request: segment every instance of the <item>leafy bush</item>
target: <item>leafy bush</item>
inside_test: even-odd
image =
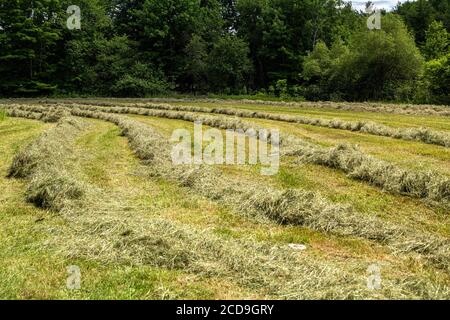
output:
[[[304,97],[308,100],[313,101],[328,100],[325,98],[324,100],[324,96],[326,96],[326,95],[323,88],[320,86],[315,84],[311,84],[313,85],[306,86],[303,93]]]
[[[426,63],[425,72],[425,79],[428,84],[428,88],[430,92],[430,99],[435,103],[450,104],[450,52],[444,57],[438,59],[432,60]]]
[[[6,111],[2,109],[0,109],[0,121],[4,121],[7,117]]]
[[[278,80],[275,85],[275,88],[278,96],[282,98],[287,97],[288,97],[288,83],[286,79],[281,79],[283,80]]]
[[[227,93],[241,93],[253,69],[252,63],[249,58],[249,51],[248,44],[244,41],[235,36],[228,35],[221,38],[219,40],[214,46],[208,58],[208,77],[212,91]]]
[[[158,80],[150,80],[144,79],[130,75],[126,75],[116,83],[112,88],[112,89],[116,96],[131,97],[143,97],[147,96],[152,95],[162,94],[168,91],[168,85],[164,81]]]
[[[445,28],[443,22],[433,21],[430,25],[426,34],[426,41],[423,48],[424,53],[426,58],[429,60],[437,59],[442,57],[448,52],[450,43],[450,35]]]
[[[402,97],[406,94],[409,100],[411,90],[403,85],[418,78],[422,71],[423,59],[415,45],[414,40],[407,30],[403,22],[396,15],[388,14],[383,17],[383,30],[370,31],[365,28],[353,33],[347,46],[338,40],[329,49],[324,42],[319,42],[311,53],[304,59],[302,77],[306,82],[305,97],[309,100],[325,100],[331,97],[341,100],[369,100],[394,99],[398,96]]]
[[[131,70],[119,79],[112,88],[112,92],[117,96],[136,97],[143,97],[147,96],[167,93],[170,89],[169,84],[163,79],[163,75],[151,69],[149,65],[137,62],[139,63],[134,64]]]

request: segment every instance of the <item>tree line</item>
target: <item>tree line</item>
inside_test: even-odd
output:
[[[369,30],[366,25],[368,14],[352,9],[351,4],[340,0],[0,0],[0,96],[84,95],[141,97],[176,92],[192,94],[214,93],[305,98],[309,100],[388,100],[450,104],[450,56],[449,52],[450,0],[421,0],[399,4],[393,12],[382,12],[381,30]],[[81,9],[81,29],[67,29],[67,7],[75,5]]]

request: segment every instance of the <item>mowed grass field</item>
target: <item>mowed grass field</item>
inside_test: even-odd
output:
[[[449,107],[437,107],[443,114],[419,112],[414,107],[398,106],[412,114],[391,112],[383,108],[346,110],[333,104],[318,107],[236,101],[204,100],[176,101],[93,99],[40,101],[36,100],[0,101],[0,159],[0,298],[9,299],[387,299],[450,299],[450,148],[445,144],[450,135],[450,118],[446,113]],[[290,145],[282,145],[280,171],[274,176],[261,176],[259,165],[175,166],[167,159],[171,149],[170,137],[175,129],[195,130],[193,120],[208,119],[204,124],[224,131],[241,125],[280,130],[281,137],[289,137],[297,152],[284,152]],[[398,130],[427,128],[427,134],[393,137],[362,131],[210,112],[216,108],[348,122],[366,121]],[[74,290],[67,288],[68,266],[79,266],[81,273],[81,289]],[[373,288],[369,285],[374,264],[380,270],[381,287]],[[368,159],[357,172],[348,168],[362,159]],[[427,140],[430,135],[438,136],[442,144]],[[305,245],[306,250],[296,250],[293,244]],[[11,167],[26,174],[11,174]],[[366,168],[373,164],[381,169]]]

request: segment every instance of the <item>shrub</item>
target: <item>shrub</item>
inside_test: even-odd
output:
[[[286,79],[281,79],[283,80],[278,80],[275,85],[276,92],[279,97],[283,99],[283,98],[287,98],[289,97],[288,88],[288,83]]]
[[[7,117],[7,114],[5,110],[4,109],[0,109],[0,121],[4,121]]]
[[[250,51],[247,43],[236,36],[232,35],[227,35],[220,38],[217,43],[215,43],[208,57],[208,79],[210,89],[215,92],[232,93],[240,93],[245,86],[249,77],[252,72],[253,68],[252,64],[249,58],[248,59]]]
[[[143,97],[167,93],[170,89],[170,85],[164,80],[164,76],[160,73],[154,71],[147,65],[140,63],[136,63],[129,72],[124,75],[112,86],[111,90],[116,96],[135,97]]]
[[[353,32],[347,46],[337,40],[330,49],[322,42],[318,42],[312,52],[304,58],[302,75],[306,83],[306,90],[305,97],[309,100],[316,101],[330,98],[330,94],[337,93],[339,98],[350,100],[370,100],[393,99],[396,90],[395,86],[398,82],[416,80],[422,71],[423,61],[419,51],[416,47],[414,41],[403,22],[393,14],[386,14],[383,18],[383,28],[374,32],[370,31],[365,28]],[[390,83],[391,88],[385,86]]]
[[[435,103],[450,104],[450,53],[449,53],[441,58],[427,62],[426,67],[425,76],[425,80],[429,83],[430,99]]]

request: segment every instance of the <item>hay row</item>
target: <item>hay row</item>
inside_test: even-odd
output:
[[[417,172],[403,169],[388,163],[366,155],[353,147],[345,146],[339,146],[335,148],[324,148],[311,145],[291,136],[286,136],[285,143],[291,150],[285,151],[289,155],[298,155],[304,161],[343,170],[353,178],[365,181],[392,193],[396,193],[424,199],[434,202],[448,208],[450,187],[448,178],[433,172]],[[197,117],[193,115],[173,112],[163,112],[141,109],[115,108],[105,109],[92,106],[82,106],[83,110],[112,112],[123,114],[132,113],[180,119],[187,121],[196,121],[203,119],[212,126],[223,128],[240,128],[247,129],[250,124],[236,121],[228,121],[229,119]],[[29,110],[44,112],[49,107],[39,106],[20,106]]]
[[[310,108],[333,109],[348,111],[384,113],[406,115],[435,116],[450,116],[449,106],[429,105],[396,104],[385,104],[365,102],[366,103],[345,103],[323,102],[277,102],[273,103],[268,101],[261,101],[243,100],[242,103],[285,106],[300,108]],[[235,103],[239,101],[230,102],[228,103]]]
[[[120,114],[131,114],[162,118],[192,122],[201,122],[203,125],[224,130],[241,130],[245,131],[252,129],[257,132],[263,129],[259,126],[236,118],[229,118],[194,114],[169,110],[155,110],[143,108],[113,107],[102,109],[104,107],[83,105],[79,106],[74,104],[74,108],[82,108],[87,110],[96,112],[96,111]],[[270,132],[268,132],[267,141],[271,142]]]
[[[8,171],[8,177],[25,179],[29,180],[26,193],[26,200],[34,204],[39,207],[56,211],[60,211],[68,200],[81,198],[85,191],[83,185],[76,180],[66,168],[65,163],[71,153],[71,147],[75,139],[81,131],[82,126],[79,121],[73,118],[62,118],[55,127],[48,130],[27,146],[16,154]],[[13,116],[19,116],[28,118],[32,118],[36,115],[32,113],[25,114],[20,112],[13,112]]]
[[[69,196],[60,207],[70,226],[70,230],[59,233],[51,240],[61,253],[73,257],[81,257],[105,263],[121,263],[142,265],[187,271],[200,277],[221,277],[245,287],[259,292],[263,295],[285,299],[317,299],[334,298],[347,299],[385,297],[424,297],[424,287],[426,292],[425,297],[441,297],[445,295],[445,291],[436,290],[433,284],[420,285],[420,291],[403,289],[406,285],[413,287],[420,283],[418,279],[407,279],[406,284],[386,281],[383,291],[374,293],[366,289],[364,268],[360,268],[358,276],[355,272],[359,266],[349,267],[350,272],[330,262],[320,262],[307,256],[297,254],[283,245],[271,245],[248,239],[222,239],[209,230],[198,230],[161,219],[140,219],[134,210],[131,217],[125,217],[117,198],[103,199],[104,194],[92,194],[90,199],[86,199],[80,204],[72,204]],[[29,156],[18,156],[10,171],[17,176],[30,176],[47,172],[47,168],[37,167],[42,160],[35,151],[43,148],[42,156],[48,150],[57,150],[56,144],[67,147],[67,143],[61,143],[59,133],[54,138],[54,131],[49,131],[26,149]],[[124,121],[104,115],[108,120],[120,125],[130,139],[131,146],[143,160],[157,159],[153,156],[155,151],[153,147],[160,137],[154,134],[155,142],[147,144],[150,138],[141,136],[148,127],[132,122]],[[46,179],[46,186],[53,190],[61,187],[57,180]],[[51,165],[59,165],[61,158],[50,156],[49,161],[58,160]],[[65,148],[60,155],[66,155],[69,150]],[[106,208],[98,208],[99,204],[107,204]],[[64,130],[67,135],[73,130]]]
[[[190,122],[200,122],[204,125],[220,129],[239,130],[243,130],[246,134],[248,130],[252,129],[256,132],[262,129],[261,127],[241,120],[236,118],[232,119],[221,117],[199,115],[172,111],[164,111],[147,109],[121,108],[110,108],[104,109],[101,107],[84,105],[68,107],[64,105],[17,105],[13,104],[3,106],[7,108],[23,110],[31,112],[48,112],[48,110],[63,110],[70,113],[72,109],[76,108],[96,112],[105,112],[119,114],[131,114],[178,120]],[[267,132],[266,140],[271,144],[271,138],[270,131]]]
[[[346,299],[369,298],[443,298],[449,296],[450,290],[446,284],[433,279],[425,280],[416,276],[408,275],[393,278],[383,276],[382,290],[374,291],[367,290],[367,280],[366,267],[372,262],[347,260],[343,263],[321,258],[306,252],[295,252],[284,244],[277,244],[258,241],[252,237],[234,238],[217,236],[212,229],[198,229],[160,218],[149,218],[145,208],[128,208],[129,214],[123,212],[123,203],[114,194],[108,197],[95,196],[83,208],[75,207],[65,212],[71,232],[58,232],[54,241],[64,255],[69,254],[70,258],[85,258],[103,263],[133,265],[142,265],[186,271],[200,279],[212,277],[224,279],[265,297],[283,299],[329,299],[333,298]]]
[[[450,134],[426,128],[395,128],[369,121],[347,121],[339,119],[333,119],[331,120],[301,116],[295,116],[254,111],[222,108],[210,108],[194,106],[176,106],[165,104],[124,104],[123,107],[132,108],[144,108],[161,110],[206,113],[219,114],[244,118],[264,119],[276,121],[309,125],[364,133],[408,141],[417,141],[429,144],[450,147]],[[117,106],[117,104],[101,102],[95,105],[103,107],[110,107]],[[81,103],[84,105],[91,105],[86,103]]]
[[[25,118],[35,120],[39,120],[45,122],[52,123],[56,123],[69,114],[65,111],[57,108],[46,109],[40,108],[23,108],[22,106],[12,105],[3,106],[3,107],[7,116]]]
[[[256,105],[279,106],[298,108],[304,108],[313,109],[317,108],[322,109],[332,109],[348,111],[382,113],[406,115],[433,116],[450,116],[450,106],[428,105],[396,104],[373,103],[367,102],[363,103],[333,102],[294,102],[274,101],[252,100],[245,99],[241,100],[206,99],[201,100],[193,99],[154,99],[153,102],[190,102],[194,101],[211,103],[226,104],[247,104]]]
[[[350,178],[364,181],[383,190],[394,194],[398,194],[423,199],[429,204],[434,206],[438,206],[446,209],[450,209],[450,179],[447,177],[434,171],[415,171],[401,168],[397,166],[367,155],[362,152],[353,146],[345,145],[340,145],[333,148],[297,148],[297,150],[289,151],[287,155],[299,156],[302,161],[325,166],[341,170],[345,172]]]
[[[121,102],[126,103],[192,103],[196,102],[199,103],[242,105],[246,104],[268,106],[277,106],[297,108],[316,109],[326,109],[359,112],[383,113],[405,115],[428,116],[441,116],[446,117],[450,116],[450,106],[436,105],[391,104],[387,103],[355,102],[356,103],[346,102],[328,102],[324,101],[314,102],[299,102],[269,101],[242,99],[238,100],[228,99],[215,99],[195,98],[191,99],[169,98],[150,98],[148,99],[114,99],[111,103]],[[58,103],[66,101],[76,103],[100,104],[110,99],[69,99],[67,100],[42,100],[43,103]]]
[[[16,108],[11,109],[7,108],[3,108],[5,109],[5,114],[10,117],[15,117],[24,118],[32,120],[39,120],[44,117],[42,112],[38,112],[26,111]]]
[[[307,143],[299,138],[288,135],[281,138],[281,143],[284,149],[284,155],[297,156],[303,161],[344,171],[350,178],[366,182],[390,193],[423,199],[430,205],[442,207],[446,209],[450,208],[450,179],[445,176],[434,171],[421,172],[405,169],[365,154],[355,147],[343,145],[332,148],[326,148]],[[123,114],[133,114],[182,120],[192,122],[201,121],[206,125],[223,129],[239,129],[246,130],[252,128],[252,124],[235,119],[201,116],[173,111],[163,111],[140,108],[136,108],[80,106],[84,110]],[[46,107],[34,106],[39,110]]]
[[[448,267],[449,263],[450,241],[429,234],[423,234],[411,229],[397,226],[377,218],[364,216],[348,207],[331,203],[317,194],[300,190],[289,190],[281,191],[246,180],[237,181],[228,177],[211,167],[205,166],[173,166],[170,156],[170,143],[152,128],[139,122],[108,113],[102,112],[96,112],[74,108],[70,111],[76,116],[94,118],[114,123],[122,129],[125,136],[129,139],[131,148],[135,151],[138,157],[147,162],[152,175],[176,182],[182,186],[187,187],[205,197],[231,207],[239,213],[261,219],[270,219],[283,224],[303,225],[315,230],[345,236],[355,236],[381,242],[400,252],[416,252],[426,256],[440,266]]]

